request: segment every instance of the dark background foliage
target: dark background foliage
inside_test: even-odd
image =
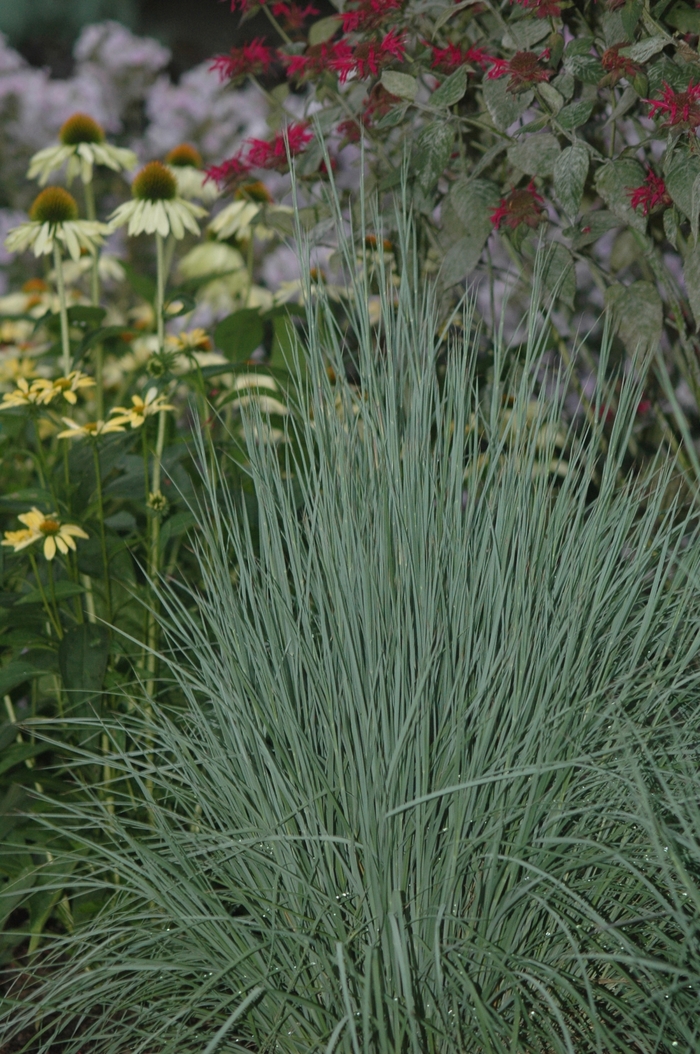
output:
[[[173,51],[172,72],[175,76],[210,57],[214,53],[264,31],[267,25],[263,15],[252,20],[241,29],[230,13],[230,4],[221,0],[12,0],[0,5],[0,31],[6,34],[13,45],[34,65],[50,67],[55,76],[63,77],[70,74],[72,65],[71,49],[82,27],[87,24],[105,19],[114,19],[121,22],[138,34],[154,36]]]

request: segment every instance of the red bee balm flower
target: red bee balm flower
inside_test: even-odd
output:
[[[355,6],[342,14],[342,26],[344,32],[368,32],[376,30],[389,19],[399,12],[403,4],[403,0],[360,0]]]
[[[626,47],[626,43],[617,43],[605,51],[601,57],[601,63],[607,75],[606,83],[612,86],[616,85],[621,78],[625,77],[631,80],[641,71],[642,67],[630,59],[619,54],[621,48]]]
[[[481,48],[473,47],[463,51],[458,45],[450,43],[444,49],[431,45],[432,55],[431,67],[442,73],[448,74],[460,67],[467,64],[478,65],[483,69],[488,65],[499,62],[494,57],[490,56]]]
[[[515,0],[519,5],[529,10],[531,10],[536,18],[557,17],[561,16],[561,9],[556,0]]]
[[[537,192],[532,180],[526,189],[513,189],[506,197],[501,199],[500,205],[491,212],[491,221],[494,228],[498,229],[504,224],[513,231],[524,222],[528,227],[535,229],[543,219],[543,199]]]
[[[252,169],[258,168],[282,171],[287,167],[289,153],[293,157],[301,153],[313,138],[312,133],[308,131],[307,124],[302,123],[288,125],[285,132],[279,133],[270,141],[255,139],[245,140],[236,155],[217,166],[211,166],[207,171],[207,177],[221,185],[237,181],[248,176]]]
[[[320,14],[320,11],[310,3],[303,7],[296,3],[275,2],[271,6],[271,11],[274,17],[282,20],[288,30],[295,32],[300,30],[309,17]]]
[[[286,133],[278,133],[272,141],[267,141],[252,139],[246,141],[248,146],[247,163],[250,168],[258,168],[282,170],[287,167],[287,148],[292,157],[302,152],[313,138],[305,123],[287,125]]]
[[[643,184],[636,188],[629,188],[630,203],[634,209],[641,209],[643,215],[647,216],[658,207],[670,207],[672,202],[662,178],[649,171]]]
[[[487,75],[488,79],[498,79],[509,74],[508,90],[514,93],[522,92],[534,83],[548,81],[554,71],[543,68],[540,64],[549,60],[550,54],[549,49],[545,49],[539,56],[535,53],[530,51],[518,51],[510,60],[496,59],[493,66]]]
[[[221,81],[238,79],[249,74],[256,75],[268,73],[272,66],[275,58],[275,51],[264,44],[262,39],[258,38],[239,48],[232,48],[228,55],[219,55],[215,57],[209,71],[218,71]]]
[[[661,100],[646,100],[650,105],[649,115],[653,117],[662,114],[668,115],[667,126],[672,127],[678,127],[684,130],[693,131],[700,125],[700,84],[690,84],[685,92],[675,92],[668,84],[664,82]]]

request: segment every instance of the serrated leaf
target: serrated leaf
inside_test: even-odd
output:
[[[527,50],[548,35],[550,28],[548,21],[544,19],[530,18],[526,18],[515,21],[511,21],[506,32],[502,36],[503,47],[518,51]]]
[[[498,206],[500,199],[500,195],[497,186],[489,180],[474,179],[470,181],[463,177],[456,180],[450,189],[449,200],[460,221],[470,233],[476,228],[481,233],[486,232],[486,236],[490,233],[491,225],[490,217],[492,210]]]
[[[429,191],[443,172],[451,156],[454,142],[454,129],[450,123],[443,121],[434,121],[425,127],[419,138],[413,164],[417,183],[420,188],[425,192]]]
[[[656,35],[621,49],[620,54],[638,63],[644,63],[660,51],[665,46],[670,42],[666,36]]]
[[[569,104],[562,109],[557,116],[557,121],[560,126],[567,130],[572,130],[586,123],[590,117],[593,109],[593,102],[588,100],[581,100]]]
[[[678,150],[671,153],[665,161],[665,180],[667,191],[676,205],[687,218],[692,220],[693,206],[693,188],[700,173],[700,158],[694,155],[685,154]]]
[[[632,228],[642,231],[646,229],[646,218],[631,206],[629,190],[641,185],[644,179],[644,171],[637,161],[630,159],[623,159],[617,161],[607,162],[601,166],[596,174],[596,189],[611,211]]]
[[[485,238],[471,234],[463,236],[448,249],[444,256],[440,271],[440,279],[445,289],[465,279],[474,269],[479,262],[488,233]]]
[[[542,283],[545,290],[570,307],[573,307],[576,290],[576,277],[573,257],[567,248],[559,243],[554,243],[546,250],[542,273]]]
[[[588,212],[581,217],[576,227],[571,227],[564,231],[565,235],[571,239],[571,248],[581,250],[584,246],[588,246],[608,232],[620,226],[620,221],[616,215],[604,209],[600,209],[596,212]]]
[[[384,88],[391,94],[410,101],[414,100],[417,92],[418,82],[416,78],[407,74],[390,70],[385,70],[382,75],[381,82]]]
[[[661,299],[655,286],[651,282],[637,281],[627,287],[616,285],[610,287],[606,294],[606,306],[611,310],[614,325],[629,354],[637,355],[655,347],[661,339],[663,323],[663,307]]]
[[[684,3],[675,3],[663,16],[663,20],[668,24],[679,31],[684,34],[700,34],[700,11]]]
[[[589,167],[590,160],[588,151],[583,145],[574,144],[562,151],[555,163],[553,173],[555,194],[568,215],[573,218],[578,214]]]
[[[679,230],[678,217],[674,208],[664,209],[662,220],[665,234],[674,249],[678,248],[677,242]]]
[[[633,107],[639,98],[637,91],[632,85],[627,85],[620,98],[605,124],[610,125],[623,116]]]
[[[507,154],[509,162],[521,171],[528,175],[551,176],[553,172],[561,151],[558,140],[552,134],[530,135],[509,148]]]
[[[524,112],[534,99],[534,93],[530,91],[516,95],[508,91],[508,78],[501,78],[493,80],[486,79],[483,83],[482,88],[484,101],[495,126],[502,131],[507,130]]]
[[[314,22],[309,29],[308,38],[308,42],[310,46],[314,46],[319,45],[329,40],[342,25],[342,18],[337,15],[332,15]]]
[[[620,13],[621,17],[621,21],[626,35],[628,39],[632,39],[643,10],[643,4],[642,0],[627,0],[623,8]]]
[[[564,97],[553,85],[545,81],[540,84],[539,89],[541,96],[554,115],[558,114],[564,105]]]
[[[433,92],[430,98],[430,104],[436,107],[453,105],[463,97],[466,91],[467,85],[467,71],[465,66],[461,66],[444,81],[437,90]]]
[[[687,253],[684,263],[684,278],[687,296],[696,325],[700,329],[700,246],[696,245]]]

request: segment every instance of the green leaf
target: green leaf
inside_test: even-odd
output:
[[[24,763],[28,759],[32,758],[49,749],[49,744],[34,744],[22,742],[23,743],[15,743],[10,747],[4,750],[0,758],[0,776],[19,765]]]
[[[678,248],[677,242],[679,231],[678,215],[675,208],[664,209],[663,216],[663,224],[665,235],[675,250]]]
[[[78,305],[68,308],[68,320],[71,325],[76,325],[89,330],[94,329],[99,327],[106,314],[106,309],[101,307],[86,305]]]
[[[586,123],[590,118],[594,105],[592,100],[581,100],[569,104],[562,109],[557,116],[557,121],[560,126],[567,130],[572,130]]]
[[[628,39],[632,39],[643,10],[643,0],[627,0],[623,8],[620,13],[622,24]]]
[[[553,172],[555,194],[568,215],[573,218],[578,214],[589,167],[590,160],[588,150],[581,144],[575,143],[562,151],[556,161]]]
[[[611,311],[615,327],[629,354],[633,356],[653,348],[658,344],[661,338],[663,323],[663,305],[657,290],[653,284],[645,281],[637,281],[626,287],[617,284],[610,287],[606,294],[606,305]]]
[[[492,229],[490,218],[492,210],[499,206],[500,198],[498,187],[490,180],[476,179],[469,180],[461,176],[453,184],[449,193],[448,200],[458,219],[465,229],[465,233],[476,234],[485,241]]]
[[[440,271],[440,280],[446,289],[461,281],[471,273],[479,262],[484,245],[487,239],[469,234],[463,236],[453,243],[444,255]]]
[[[575,77],[583,83],[593,85],[597,84],[605,72],[601,62],[591,55],[581,55],[573,57],[566,67]]]
[[[624,48],[620,49],[620,54],[638,63],[645,63],[665,46],[670,42],[666,36],[656,35]]]
[[[11,690],[24,682],[41,675],[43,671],[38,669],[32,664],[25,661],[18,660],[0,668],[0,697],[8,694]]]
[[[570,307],[573,307],[576,290],[576,277],[573,257],[567,248],[560,243],[554,243],[546,249],[544,264],[542,270],[542,283],[545,290]]]
[[[684,278],[688,300],[690,304],[696,326],[700,329],[700,246],[696,245],[688,251],[684,263]]]
[[[564,97],[556,87],[546,81],[539,84],[539,93],[554,115],[558,114],[564,105]]]
[[[101,691],[104,681],[110,649],[109,631],[104,626],[91,623],[84,623],[76,626],[65,634],[59,646],[59,667],[65,688],[71,703],[84,705],[92,699]]]
[[[644,179],[644,171],[637,161],[630,159],[605,162],[596,174],[596,189],[611,211],[632,228],[642,231],[646,229],[646,218],[631,206],[629,191],[633,188],[640,186]]]
[[[518,119],[534,99],[534,93],[530,91],[516,95],[508,91],[508,77],[491,80],[485,79],[482,85],[484,101],[495,126],[503,132]]]
[[[507,30],[502,37],[503,47],[517,51],[528,50],[535,44],[547,36],[551,29],[547,19],[524,18],[517,20],[512,20],[509,24]]]
[[[172,538],[177,537],[187,531],[196,521],[192,513],[188,511],[176,513],[168,518],[162,525],[159,539],[162,550]]]
[[[414,100],[417,92],[418,82],[415,77],[399,72],[389,70],[385,70],[382,75],[381,82],[384,88],[391,94],[410,101]]]
[[[85,592],[84,587],[69,581],[60,581],[55,584],[54,589],[56,600],[64,600],[81,594]],[[36,589],[20,597],[15,606],[29,605],[34,604],[40,604],[44,601],[40,590]],[[45,593],[48,597],[48,587],[45,587]]]
[[[664,14],[663,19],[666,23],[684,34],[700,34],[700,11],[684,3],[676,3]]]
[[[442,174],[451,157],[454,141],[454,130],[451,124],[445,121],[434,121],[427,125],[419,137],[413,164],[417,184],[426,193],[432,188]]]
[[[437,107],[444,106],[448,107],[455,104],[464,96],[467,86],[467,71],[465,66],[461,66],[444,81],[432,94],[429,101],[431,105]]]
[[[616,215],[604,209],[600,209],[595,212],[588,212],[583,215],[575,227],[569,227],[563,232],[567,238],[571,238],[571,248],[576,249],[581,249],[602,237],[608,231],[620,226],[620,221]]]
[[[134,269],[132,265],[126,262],[121,262],[123,267],[128,281],[134,291],[137,295],[150,302],[155,301],[156,291],[156,285],[153,279],[146,275],[142,275]]]
[[[693,211],[693,189],[700,173],[700,158],[677,150],[669,154],[664,164],[666,188],[674,203],[688,219],[692,219]]]
[[[554,170],[556,161],[561,153],[561,149],[557,140],[553,135],[547,133],[529,136],[509,148],[507,154],[510,163],[524,173],[530,175],[551,176]]]
[[[314,22],[309,29],[308,38],[308,42],[310,46],[317,46],[331,39],[342,25],[342,18],[337,15],[332,15]]]
[[[236,312],[223,319],[217,326],[214,332],[214,343],[231,361],[238,362],[247,360],[264,339],[264,324],[258,310],[254,308],[247,308]]]

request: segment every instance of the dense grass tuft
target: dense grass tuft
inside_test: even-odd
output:
[[[696,523],[664,503],[673,465],[660,463],[652,484],[620,483],[621,461],[638,393],[626,385],[606,459],[597,433],[560,435],[566,378],[549,377],[546,398],[535,379],[544,346],[533,314],[524,364],[502,377],[496,347],[493,379],[479,390],[469,319],[450,349],[436,345],[432,300],[404,278],[393,305],[384,298],[382,348],[374,345],[362,282],[357,289],[358,386],[329,380],[321,359],[339,360],[344,346],[324,302],[310,325],[297,414],[281,452],[258,441],[265,423],[250,410],[247,426],[254,512],[211,477],[196,536],[205,588],[198,594],[165,593],[163,611],[169,669],[186,702],[176,719],[157,707],[128,729],[141,746],[111,759],[116,809],[96,790],[93,805],[55,810],[53,822],[74,831],[77,894],[112,894],[97,920],[55,944],[60,967],[17,1002],[6,1001],[0,1036],[35,1022],[43,1044],[60,1031],[66,1054],[189,1054],[236,1050],[365,1054],[693,1054],[699,1047],[700,786],[697,764],[700,625],[700,551]],[[130,819],[127,784],[151,800],[149,815]]]

